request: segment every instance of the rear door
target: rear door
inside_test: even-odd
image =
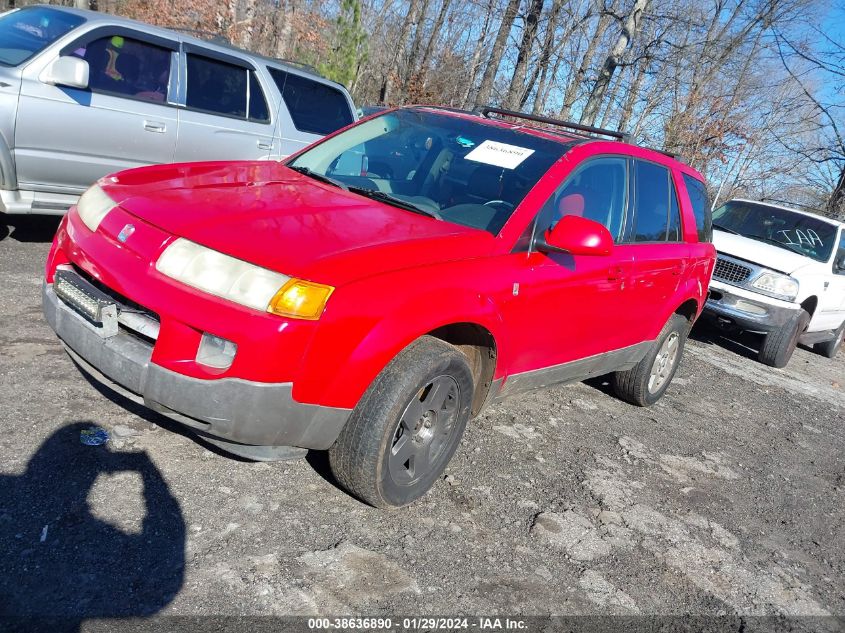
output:
[[[266,93],[254,66],[240,58],[190,44],[183,44],[182,84],[184,89],[181,99],[185,106],[179,113],[180,132],[175,154],[175,161],[234,160],[247,160],[269,158],[274,149],[274,123]]]
[[[281,138],[281,157],[289,155],[354,121],[352,105],[347,96],[340,88],[325,82],[291,70],[270,66],[268,70],[282,98],[283,105],[280,110],[280,125],[278,133]]]
[[[823,317],[825,325],[831,329],[836,329],[845,319],[845,229],[840,229],[839,240],[834,249],[834,254],[831,266],[831,273],[819,302],[819,315]],[[836,264],[841,264],[841,268]]]
[[[178,121],[177,110],[173,103],[178,44],[174,41],[121,27],[100,27],[81,36],[62,49],[61,54],[77,56],[89,64],[89,89],[83,90],[49,85],[40,81],[41,70],[56,57],[27,67],[23,78],[15,137],[15,157],[19,182],[25,188],[72,193],[80,193],[100,177],[119,170],[149,164],[170,162],[173,158],[176,142]]]
[[[631,289],[633,297],[627,320],[630,336],[638,341],[653,337],[655,333],[655,317],[668,311],[681,283],[686,278],[690,255],[689,245],[684,241],[677,191],[671,170],[660,164],[640,159],[632,159],[632,180],[633,220],[630,224],[627,233],[627,242],[631,245],[634,261]]]

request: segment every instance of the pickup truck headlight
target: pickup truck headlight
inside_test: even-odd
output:
[[[99,185],[95,184],[84,192],[77,203],[77,212],[80,218],[87,227],[92,231],[96,231],[101,222],[110,211],[117,206],[117,203],[108,196]]]
[[[296,279],[237,259],[179,237],[167,247],[156,262],[156,269],[164,275],[205,292],[254,309],[296,318],[315,319],[319,318],[334,287]]]
[[[789,276],[773,272],[764,272],[752,282],[752,287],[758,291],[773,297],[790,301],[794,300],[798,293],[799,289],[799,284],[797,280]]]

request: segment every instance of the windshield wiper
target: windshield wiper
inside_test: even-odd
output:
[[[739,235],[739,232],[717,223],[713,223],[712,225],[714,229],[715,228],[732,234]]]
[[[335,186],[344,190],[348,191],[349,187],[345,184],[332,178],[314,171],[307,167],[301,166],[292,166],[288,165],[288,168],[306,176],[325,183]]]
[[[798,245],[787,243],[782,242],[765,236],[751,234],[753,235],[743,235],[746,237],[771,244],[796,253],[801,254],[806,254],[801,250],[797,250],[793,247]]]
[[[434,213],[402,199],[381,191],[352,186],[347,189],[351,192],[395,206],[399,208],[437,219],[441,219]]]

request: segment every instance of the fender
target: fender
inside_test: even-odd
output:
[[[294,385],[293,395],[296,401],[352,409],[378,374],[399,352],[416,339],[440,327],[456,323],[471,323],[487,329],[492,335],[497,347],[498,360],[495,377],[501,374],[506,351],[500,347],[506,339],[502,334],[504,328],[500,314],[491,300],[482,293],[468,293],[458,279],[453,287],[422,289],[407,279],[407,273],[395,273],[368,279],[336,291],[330,302],[333,313],[352,316],[335,319],[326,313],[305,355]],[[376,297],[388,287],[396,288],[389,304],[375,301],[367,310],[363,305],[368,297]],[[402,285],[395,286],[400,277],[405,278]],[[431,310],[432,305],[441,306],[439,310]]]
[[[695,322],[702,310],[705,303],[708,287],[695,278],[688,278],[683,281],[664,307],[662,308],[663,312],[660,319],[653,322],[653,329],[650,333],[650,340],[656,339],[663,327],[672,315],[685,303],[690,300],[694,300],[696,304],[696,308],[694,316],[691,322]]]

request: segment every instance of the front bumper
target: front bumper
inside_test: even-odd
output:
[[[58,298],[50,283],[43,286],[43,308],[45,317],[72,357],[92,378],[127,397],[188,427],[230,452],[255,459],[278,459],[281,451],[273,451],[269,447],[296,447],[321,450],[326,449],[334,442],[350,414],[351,410],[295,402],[292,396],[292,383],[263,383],[236,378],[202,379],[182,375],[151,362],[152,344],[121,330],[114,336],[103,338],[94,326]]]
[[[704,316],[716,320],[721,324],[743,330],[765,333],[781,329],[796,313],[800,309],[800,305],[763,297],[759,294],[714,281],[710,286],[710,292],[704,308]]]

